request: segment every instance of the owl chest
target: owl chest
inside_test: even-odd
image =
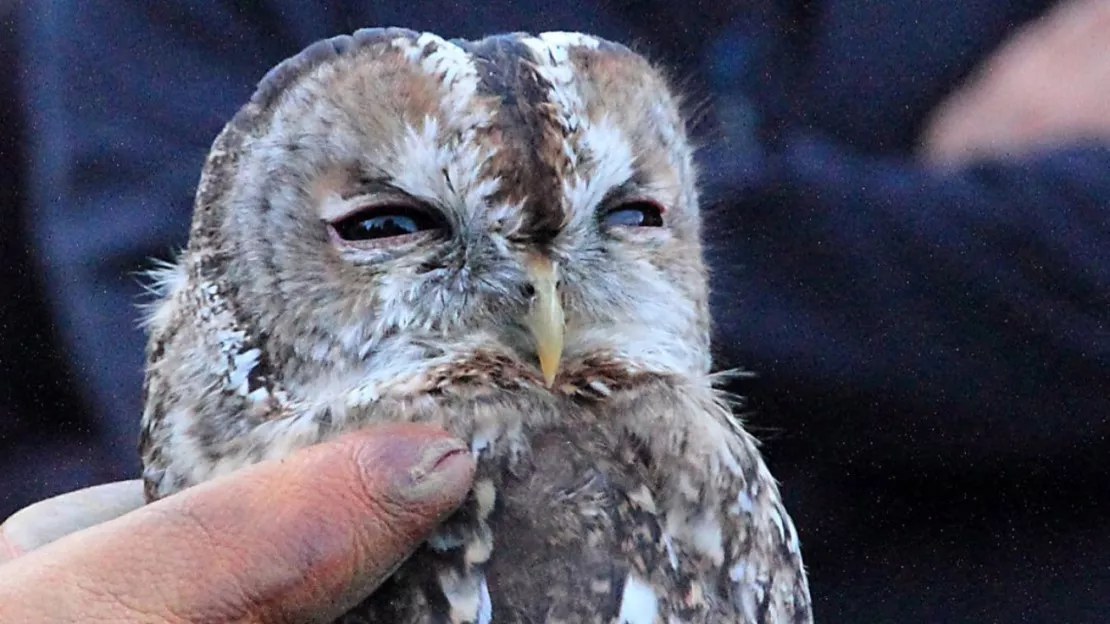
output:
[[[526,458],[481,454],[474,490],[466,503],[376,594],[353,613],[369,621],[426,622],[625,622],[646,624],[669,614],[685,622],[711,621],[720,608],[710,597],[716,572],[695,557],[684,557],[680,566],[677,547],[664,532],[665,518],[653,500],[650,471],[632,446],[625,447],[607,431],[560,428],[532,436]]]

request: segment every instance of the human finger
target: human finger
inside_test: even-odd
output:
[[[264,462],[196,486],[108,522],[63,537],[0,567],[0,604],[20,622],[101,620],[105,621],[308,622],[333,620],[374,590],[467,494],[474,466],[465,446],[440,431],[414,425],[392,425],[374,428],[303,450],[283,460]]]

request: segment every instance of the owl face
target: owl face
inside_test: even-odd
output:
[[[270,72],[251,103],[260,123],[247,138],[227,190],[230,209],[214,226],[227,245],[225,270],[242,289],[237,298],[288,361],[323,363],[336,369],[391,365],[400,352],[427,358],[450,350],[494,345],[552,384],[560,374],[600,355],[638,370],[665,373],[706,372],[709,366],[706,276],[701,255],[694,172],[678,106],[661,75],[641,57],[615,44],[576,34],[505,35],[470,43],[392,29],[363,31],[341,42],[322,42]]]

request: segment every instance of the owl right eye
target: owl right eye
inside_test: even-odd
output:
[[[361,241],[392,238],[410,235],[424,231],[442,229],[443,222],[424,211],[412,207],[400,205],[390,205],[388,206],[378,206],[360,211],[331,223],[332,227],[340,239],[347,241]]]

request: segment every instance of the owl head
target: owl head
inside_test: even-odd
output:
[[[484,347],[506,354],[550,384],[561,374],[601,356],[639,371],[682,375],[706,373],[710,367],[706,272],[701,253],[695,173],[678,101],[659,70],[623,46],[576,33],[505,34],[472,42],[398,29],[368,29],[317,43],[273,69],[215,143],[202,176],[185,269],[195,284],[221,283],[241,317],[260,330],[267,349],[279,353],[289,382],[303,369],[395,366],[402,359]]]

